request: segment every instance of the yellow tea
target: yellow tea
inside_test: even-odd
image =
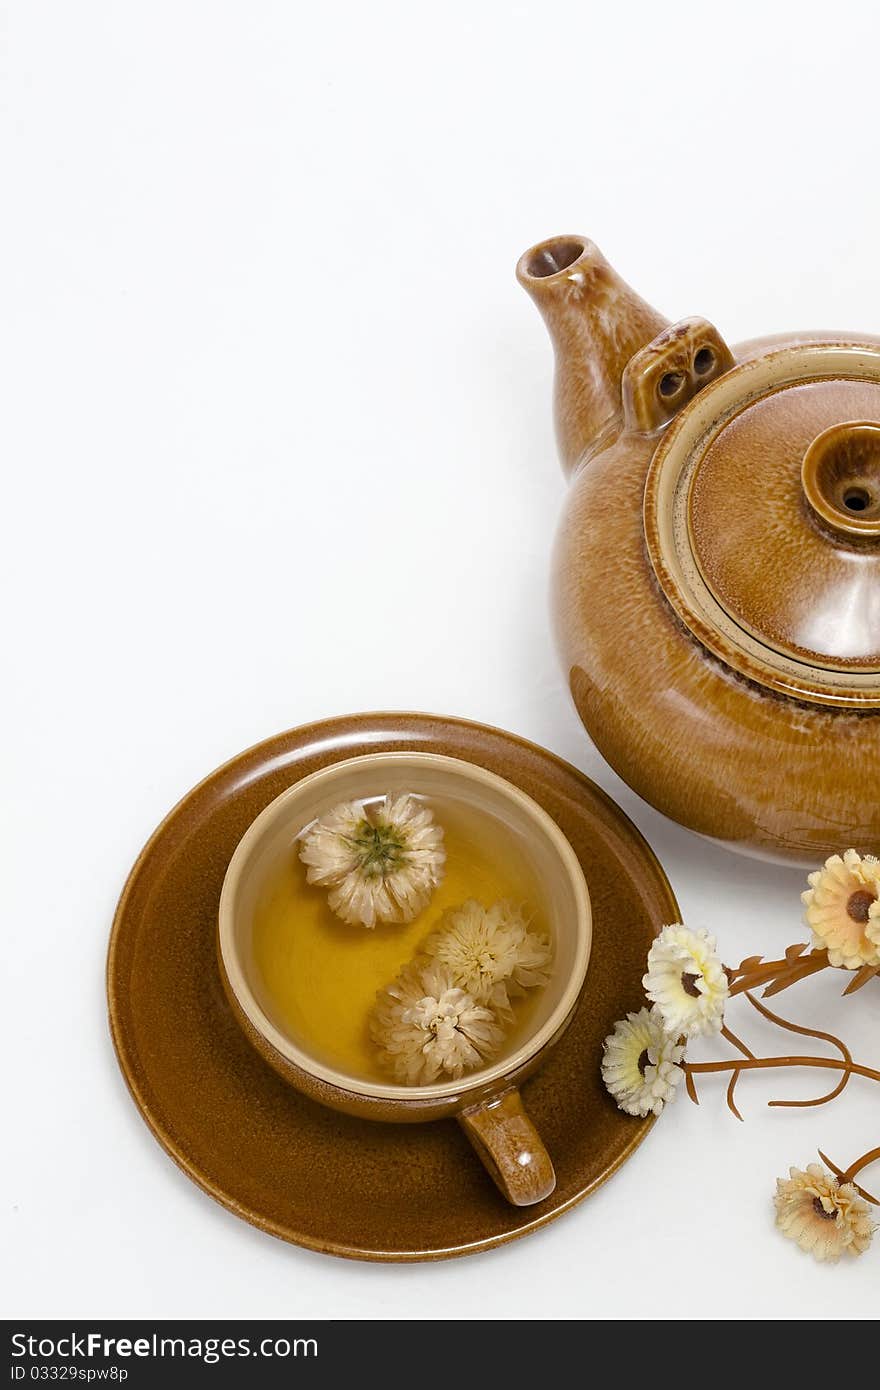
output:
[[[344,922],[331,910],[325,888],[307,883],[306,868],[299,858],[299,841],[292,842],[289,855],[263,889],[256,906],[252,937],[255,964],[274,1020],[280,1028],[323,1064],[360,1078],[387,1084],[390,1078],[379,1064],[377,1047],[370,1037],[368,1022],[378,991],[391,983],[435,931],[444,912],[474,898],[487,909],[500,900],[509,900],[523,908],[533,931],[546,934],[549,928],[542,911],[542,893],[524,845],[496,818],[457,801],[434,799],[429,804],[444,833],[446,858],[443,877],[425,909],[409,924],[378,923],[373,929]],[[540,990],[529,989],[512,1001],[513,1019],[506,1019],[504,1053],[515,1047],[528,1028]]]

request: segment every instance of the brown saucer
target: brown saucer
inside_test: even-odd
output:
[[[111,1031],[119,1062],[135,1102],[161,1145],[195,1182],[238,1216],[290,1242],[350,1258],[408,1261],[445,1258],[490,1248],[534,1230],[574,1206],[610,1176],[644,1138],[652,1122],[622,1115],[605,1092],[599,1073],[602,1041],[618,1018],[643,1003],[641,981],[650,940],[660,925],[681,917],[673,893],[651,849],[621,810],[591,781],[555,756],[509,733],[462,720],[418,714],[381,713],[343,717],[289,731],[244,752],[200,783],[174,808],[141,852],[120,899],[111,934],[107,974]],[[567,1034],[523,1091],[526,1103],[553,1158],[559,1182],[552,1196],[536,1207],[514,1208],[499,1197],[454,1121],[397,1127],[349,1117],[320,1107],[283,1083],[250,1046],[236,1024],[223,995],[215,955],[216,916],[223,876],[236,844],[255,816],[286,787],[322,766],[360,753],[403,748],[438,752],[477,762],[520,786],[554,817],[574,847],[588,880],[594,915],[593,949],[583,1000]]]

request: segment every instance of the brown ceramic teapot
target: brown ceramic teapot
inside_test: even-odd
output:
[[[694,317],[671,326],[620,279],[590,240],[569,236],[550,239],[524,253],[516,272],[545,318],[556,350],[556,423],[560,454],[573,482],[555,553],[554,585],[559,641],[577,710],[599,750],[630,785],[653,805],[689,828],[749,853],[814,861],[849,847],[880,854],[880,338],[794,333],[729,347],[712,324]]]

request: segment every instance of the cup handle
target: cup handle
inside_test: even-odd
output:
[[[525,1110],[518,1089],[510,1089],[480,1105],[460,1112],[457,1118],[461,1126],[502,1195],[512,1204],[521,1207],[538,1203],[550,1195],[556,1186],[556,1178],[552,1162],[534,1125]]]

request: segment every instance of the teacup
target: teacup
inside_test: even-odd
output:
[[[591,947],[591,909],[587,886],[576,854],[552,818],[524,792],[493,773],[465,761],[430,753],[382,752],[338,762],[305,777],[271,802],[250,826],[235,850],[224,880],[219,908],[218,945],[221,978],[233,1012],[252,1045],[286,1081],[319,1103],[378,1122],[411,1123],[455,1116],[504,1197],[519,1207],[542,1201],[555,1189],[552,1160],[523,1106],[517,1086],[542,1063],[571,1020],[585,979]],[[253,949],[253,926],[259,894],[283,860],[296,852],[294,842],[303,829],[336,805],[379,793],[410,792],[429,799],[452,801],[497,820],[529,863],[543,894],[542,915],[553,937],[554,963],[550,980],[542,989],[525,1035],[500,1058],[460,1078],[421,1085],[376,1082],[340,1071],[309,1050],[308,1040],[295,1036],[278,1020],[257,969]]]

